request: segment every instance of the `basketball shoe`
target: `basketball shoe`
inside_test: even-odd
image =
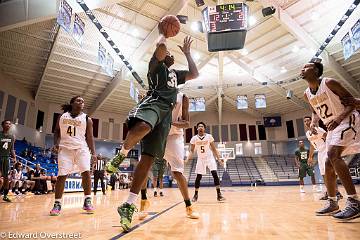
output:
[[[316,210],[316,215],[319,216],[325,216],[332,215],[339,212],[340,211],[339,208],[338,202],[331,199],[328,199],[324,207],[321,209],[317,211]]]
[[[192,206],[188,206],[187,208],[186,206],[186,216],[191,219],[197,219],[201,216],[198,215],[200,214],[198,213],[197,212],[193,210]]]
[[[3,196],[3,201],[8,202],[12,202],[10,198],[6,195]]]
[[[120,206],[119,206],[117,210],[120,216],[120,221],[121,227],[122,227],[124,232],[128,232],[129,231],[131,227],[132,217],[135,211],[136,213],[137,211],[137,209],[135,205],[133,204],[125,203]]]
[[[54,203],[53,209],[50,211],[50,216],[58,216],[60,215],[61,207],[61,203],[57,201]]]
[[[217,193],[217,201],[222,202],[226,200],[222,195],[220,192],[218,195]]]
[[[140,209],[138,219],[141,220],[145,219],[148,215],[147,209],[150,207],[150,201],[146,199],[147,200],[141,200]]]
[[[192,197],[192,202],[197,202],[198,198],[198,194],[194,194],[193,199]]]
[[[360,201],[356,199],[349,197],[348,196],[344,210],[341,211],[333,215],[333,217],[339,220],[347,221],[350,220],[360,217]]]
[[[118,154],[113,157],[115,158],[113,158],[107,163],[105,168],[106,172],[111,173],[116,173],[120,170],[118,169],[120,165],[124,160],[127,157],[123,154],[119,153]]]
[[[84,200],[83,210],[87,211],[85,212],[89,214],[95,213],[94,212],[95,209],[92,204],[91,199],[92,198],[88,197]]]

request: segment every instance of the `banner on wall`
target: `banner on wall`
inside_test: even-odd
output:
[[[109,52],[107,55],[106,63],[106,67],[105,71],[107,72],[109,76],[113,76],[113,70],[114,60],[110,54]]]
[[[83,40],[83,37],[85,29],[85,24],[81,19],[79,16],[80,15],[75,14],[74,24],[73,29],[73,33],[72,35],[77,42],[81,45]]]
[[[60,1],[60,5],[57,18],[57,23],[65,29],[65,31],[70,32],[71,28],[71,23],[72,9],[70,5],[64,0]]]
[[[98,57],[98,62],[103,69],[105,69],[107,60],[106,59],[106,50],[99,41]]]
[[[64,192],[82,192],[84,191],[82,187],[82,182],[81,177],[77,178],[74,178],[70,177],[66,179],[65,184]],[[91,178],[91,189],[95,188],[94,187],[94,180],[95,179]],[[97,190],[101,191],[101,184],[98,184]],[[105,179],[104,178],[105,186],[107,185],[107,180]]]
[[[353,50],[355,52],[360,49],[360,18],[351,29],[352,36]]]
[[[353,47],[350,35],[350,33],[347,33],[343,38],[341,41],[343,46],[343,51],[344,59],[346,60],[351,57],[354,51],[353,52]]]

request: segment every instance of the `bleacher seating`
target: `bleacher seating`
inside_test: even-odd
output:
[[[359,181],[360,177],[360,154],[356,154],[352,159],[350,163],[349,162],[349,167],[350,173],[353,179],[358,179]]]
[[[271,155],[269,156],[263,156],[263,157],[280,181],[292,179],[294,180],[298,179],[298,170],[296,166],[295,160],[295,156],[291,155],[286,155],[282,156],[276,155]]]
[[[15,143],[15,149],[16,155],[21,156],[23,152],[27,149],[29,151],[33,152],[35,159],[33,159],[28,156],[29,157],[24,157],[24,156],[17,158],[21,161],[26,165],[32,167],[30,168],[35,168],[35,164],[40,164],[41,168],[47,169],[46,170],[46,175],[50,176],[52,175],[56,176],[58,171],[58,166],[54,161],[47,157],[42,155],[43,149],[42,148],[29,145],[26,141],[22,140],[17,140]]]

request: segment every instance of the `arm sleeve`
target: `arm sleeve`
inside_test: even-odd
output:
[[[186,75],[189,71],[183,70],[174,70],[177,76],[177,84],[180,85],[178,84],[183,84],[185,83],[185,79]]]

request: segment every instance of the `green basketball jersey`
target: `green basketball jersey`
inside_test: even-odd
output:
[[[149,70],[147,75],[149,87],[150,92],[155,92],[158,96],[166,102],[170,104],[175,104],[177,96],[177,85],[185,83],[185,78],[187,71],[183,71],[170,69],[165,65],[164,61],[159,62],[154,55],[149,62]]]
[[[14,136],[10,134],[5,134],[2,132],[0,132],[0,156],[10,156],[10,153],[13,147],[14,141]]]
[[[302,162],[307,163],[309,155],[309,150],[305,148],[303,149],[297,149],[295,153],[296,157],[297,155],[298,157],[301,163]]]

